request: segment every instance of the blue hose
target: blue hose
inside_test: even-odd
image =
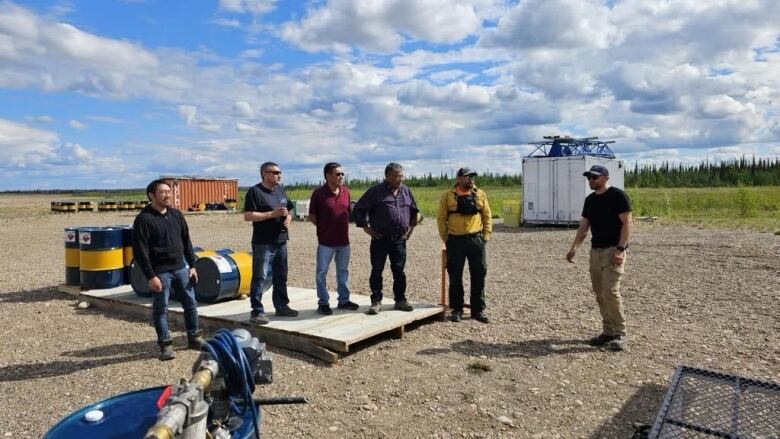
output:
[[[243,417],[250,410],[253,422],[256,438],[260,438],[260,433],[258,421],[258,409],[253,400],[253,393],[255,389],[255,384],[252,369],[243,351],[235,337],[231,332],[225,329],[220,329],[213,338],[205,341],[202,349],[210,354],[217,362],[220,370],[224,376],[225,384],[229,399],[231,411],[236,414]],[[235,404],[238,400],[241,404]]]

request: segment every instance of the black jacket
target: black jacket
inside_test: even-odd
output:
[[[133,223],[133,258],[148,280],[160,273],[180,269],[184,266],[185,257],[190,267],[194,266],[196,260],[189,235],[188,226],[182,214],[179,210],[169,207],[164,215],[149,205],[140,212]]]

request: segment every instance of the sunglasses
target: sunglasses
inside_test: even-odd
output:
[[[586,175],[587,180],[595,180],[599,178],[601,176],[592,175],[588,175],[587,177]]]
[[[265,171],[266,173],[270,173],[276,175],[277,175],[277,176],[282,174],[282,171]]]

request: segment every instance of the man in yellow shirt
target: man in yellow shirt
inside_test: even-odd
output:
[[[447,248],[447,269],[449,276],[449,301],[452,308],[451,321],[458,322],[462,320],[464,299],[463,276],[464,266],[467,259],[471,278],[470,295],[471,317],[483,323],[488,323],[489,319],[484,311],[486,307],[484,289],[484,282],[487,269],[485,243],[490,239],[492,231],[491,210],[485,193],[473,185],[477,173],[469,168],[458,169],[456,184],[442,195],[438,208],[437,219],[439,233]]]

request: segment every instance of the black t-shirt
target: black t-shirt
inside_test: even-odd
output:
[[[630,200],[625,192],[615,187],[609,187],[605,192],[599,195],[594,192],[586,197],[582,213],[583,217],[589,220],[592,237],[591,243],[593,248],[605,248],[615,246],[619,244],[620,232],[622,225],[619,214],[631,211]]]
[[[263,212],[269,212],[280,207],[287,207],[292,215],[293,206],[292,202],[288,200],[284,190],[279,184],[271,190],[258,183],[257,185],[251,187],[246,194],[245,201],[244,211]],[[253,222],[253,227],[252,244],[271,244],[283,242],[288,240],[288,229],[282,225],[286,217],[278,217],[260,221]]]

